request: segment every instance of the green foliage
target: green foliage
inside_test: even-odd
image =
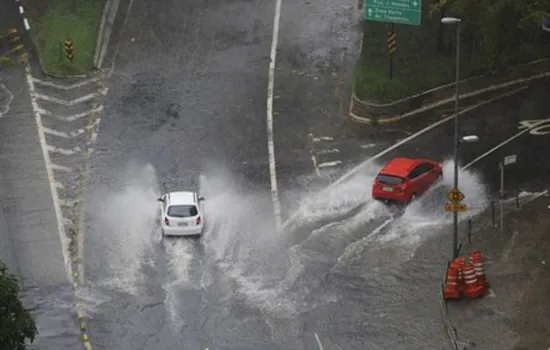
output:
[[[35,20],[32,25],[35,31],[34,37],[44,66],[47,71],[54,74],[86,74],[93,66],[93,60],[99,27],[104,6],[105,0],[74,1],[70,0],[58,0],[40,18]],[[63,42],[70,38],[74,44],[74,61],[71,63],[67,60]]]
[[[19,298],[20,289],[18,281],[16,277],[8,272],[6,267],[0,260],[0,349],[13,350],[24,350],[26,340],[33,342],[38,332],[35,323],[28,310],[24,308],[22,303]]]
[[[378,102],[388,102],[441,85],[454,81],[455,26],[441,26],[440,21],[441,16],[453,16],[461,18],[461,79],[488,72],[494,72],[526,62],[545,57],[550,57],[550,34],[541,30],[541,22],[544,14],[550,12],[550,0],[423,0],[422,25],[418,26],[394,25],[397,36],[397,51],[394,56],[394,75],[392,80],[389,79],[389,62],[386,43],[389,24],[377,23],[368,21],[364,23],[363,49],[356,70],[355,90],[360,98]]]

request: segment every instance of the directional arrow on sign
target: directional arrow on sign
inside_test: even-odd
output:
[[[416,7],[417,5],[418,7],[418,2],[414,1],[413,3],[412,1],[412,5]]]
[[[368,10],[369,16],[372,15],[372,9],[369,8]]]

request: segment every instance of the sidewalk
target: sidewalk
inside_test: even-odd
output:
[[[479,249],[484,254],[486,272],[491,288],[490,294],[478,300],[463,300],[456,302],[448,302],[448,312],[451,323],[457,329],[458,339],[464,349],[476,348],[489,350],[524,349],[534,350],[550,348],[550,301],[548,297],[550,289],[550,197],[544,196],[524,205],[520,210],[509,212],[505,217],[506,233],[501,233],[498,228],[494,228],[486,215],[479,221],[473,223],[472,244],[465,244],[460,255],[467,255],[471,249]]]

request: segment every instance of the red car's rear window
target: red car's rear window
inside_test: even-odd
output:
[[[383,184],[392,185],[396,185],[401,184],[403,183],[403,179],[399,177],[390,175],[380,174],[377,177],[377,181]]]

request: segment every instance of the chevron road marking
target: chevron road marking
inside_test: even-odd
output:
[[[75,147],[71,149],[60,148],[49,145],[46,146],[46,147],[49,152],[58,153],[58,154],[67,155],[73,155],[83,151],[82,150],[80,147]]]
[[[34,82],[38,84],[43,86],[47,86],[59,89],[60,90],[70,90],[80,88],[84,86],[89,85],[98,81],[99,81],[99,78],[90,78],[75,84],[69,85],[64,85],[58,84],[51,82],[42,80],[35,77],[33,77]]]
[[[57,171],[68,172],[72,172],[72,169],[68,167],[60,165],[54,163],[50,163],[52,169]]]
[[[93,113],[98,113],[102,111],[104,107],[102,106],[104,105],[99,105],[98,107],[76,114],[68,116],[60,116],[42,108],[39,108],[39,113],[42,115],[55,118],[63,121],[72,122],[89,116]]]
[[[85,133],[90,129],[99,124],[100,120],[96,119],[92,124],[85,126],[87,127],[77,129],[76,131],[67,132],[59,131],[57,130],[44,127],[44,132],[51,135],[56,136],[67,139],[69,139],[77,137]]]
[[[58,104],[69,107],[85,102],[95,99],[97,97],[97,93],[91,93],[77,98],[72,100],[66,100],[50,96],[44,94],[36,93],[36,97],[42,100]],[[101,95],[105,96],[108,92],[108,88],[104,88],[98,91]]]

